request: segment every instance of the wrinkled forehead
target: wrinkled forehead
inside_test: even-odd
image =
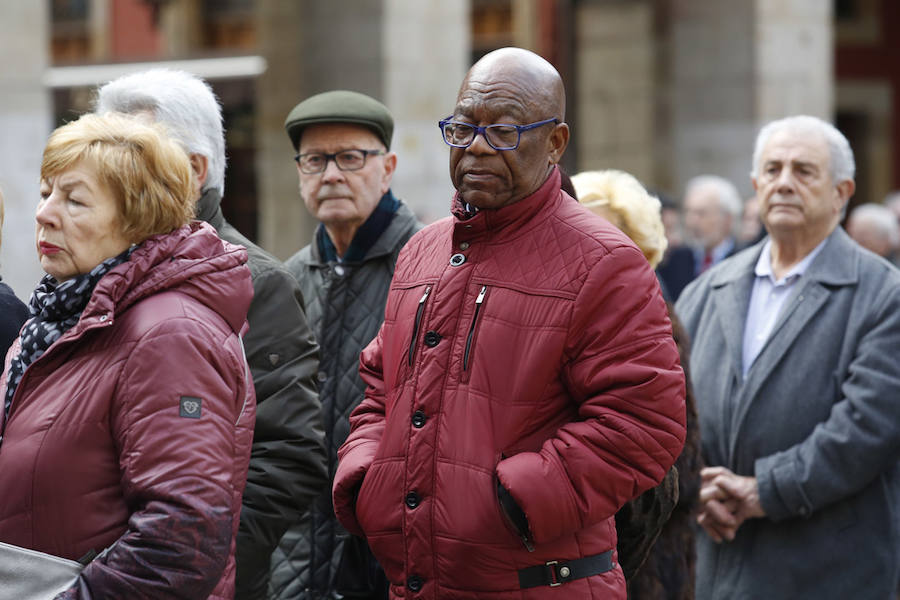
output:
[[[504,90],[488,89],[482,89],[471,87],[461,91],[458,97],[455,112],[465,116],[473,116],[479,113],[484,113],[497,116],[504,115],[525,120],[529,118],[536,112],[529,102],[524,101],[522,97]]]
[[[462,84],[457,97],[456,110],[458,114],[469,115],[479,111],[487,112],[493,115],[506,115],[523,119],[539,118],[547,109],[546,86],[539,85],[537,75],[529,70],[518,65],[500,62],[485,64],[477,64],[470,70]]]

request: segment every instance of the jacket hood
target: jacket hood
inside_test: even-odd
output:
[[[99,316],[102,321],[113,319],[137,301],[158,292],[173,290],[189,295],[221,315],[237,334],[243,327],[253,293],[245,248],[222,241],[210,225],[199,221],[194,221],[167,234],[153,236],[144,241],[133,251],[129,260],[115,268],[100,280],[76,328],[82,328]]]

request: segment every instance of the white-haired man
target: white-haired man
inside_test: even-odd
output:
[[[304,313],[302,295],[297,282],[278,260],[258,247],[225,221],[220,205],[224,187],[226,155],[221,108],[209,84],[189,73],[165,69],[154,69],[118,78],[98,89],[96,112],[112,111],[133,114],[165,124],[172,135],[187,148],[196,177],[197,217],[211,224],[224,240],[247,247],[254,293],[248,314],[249,330],[243,340],[255,387],[258,407],[247,485],[244,493],[236,551],[237,566],[236,595],[238,599],[264,598],[268,580],[270,555],[288,526],[299,518],[326,485],[323,432],[315,379],[318,365],[318,349]]]
[[[897,418],[897,400],[900,395],[900,365],[895,356],[900,344],[900,271],[857,246],[839,225],[844,208],[854,189],[854,158],[846,138],[831,125],[815,117],[799,116],[771,122],[759,132],[753,158],[752,179],[769,239],[717,265],[686,288],[675,306],[692,340],[691,377],[699,411],[704,463],[699,522],[704,532],[698,536],[697,597],[707,599],[892,598],[897,591],[900,527],[895,511],[900,504],[900,422]]]
[[[685,227],[694,247],[694,276],[699,275],[713,265],[732,255],[737,248],[735,234],[740,221],[743,205],[741,197],[733,183],[724,178],[713,175],[702,175],[693,178],[687,183],[684,198],[684,217]]]
[[[846,229],[849,235],[862,246],[879,255],[889,260],[894,260],[900,248],[900,224],[891,209],[881,204],[866,203],[857,206],[851,212],[846,225]]]

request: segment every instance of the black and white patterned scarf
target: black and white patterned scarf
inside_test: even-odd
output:
[[[107,259],[88,272],[59,283],[49,274],[44,276],[31,296],[29,307],[31,317],[27,320],[20,333],[21,345],[18,354],[11,359],[7,380],[7,387],[4,402],[5,416],[8,416],[10,405],[16,389],[27,367],[40,357],[57,340],[67,331],[77,323],[92,294],[95,287],[102,277],[116,266],[128,260],[135,245],[117,256]]]

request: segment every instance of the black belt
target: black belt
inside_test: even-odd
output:
[[[612,560],[612,550],[603,553],[565,562],[549,561],[544,564],[518,570],[520,588],[524,589],[542,586],[555,587],[573,580],[601,574],[611,570],[614,566]]]

